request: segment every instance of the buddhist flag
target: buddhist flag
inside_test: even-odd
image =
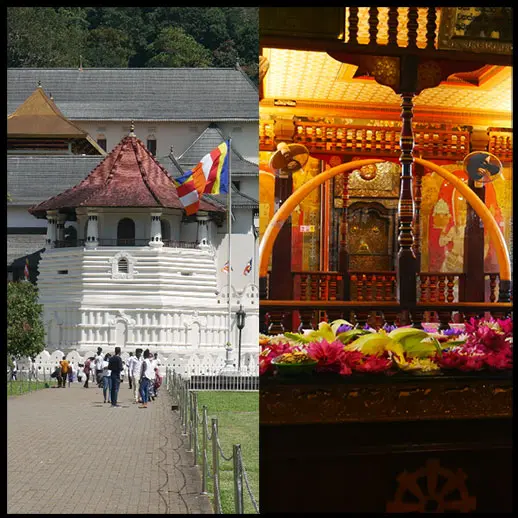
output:
[[[252,269],[252,258],[250,258],[250,259],[246,265],[242,274],[246,276],[249,275]]]
[[[227,140],[202,158],[201,160],[194,168],[175,180],[179,197],[188,215],[196,213],[199,207],[199,201],[202,194],[213,194],[228,193],[229,179],[229,141]]]
[[[29,262],[27,257],[24,269],[24,276],[26,281],[30,280],[29,279]]]
[[[229,267],[229,261],[227,261],[223,267],[221,271],[224,272],[228,273],[230,268],[233,271],[233,270],[234,269]]]

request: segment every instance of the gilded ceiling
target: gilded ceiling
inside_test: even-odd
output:
[[[306,51],[271,48],[265,48],[262,53],[268,59],[269,67],[264,79],[263,88],[263,99],[306,101],[317,104],[322,103],[359,104],[383,107],[388,105],[400,106],[400,98],[388,87],[377,84],[373,78],[362,78],[352,79],[357,67],[339,62],[324,52]],[[465,111],[500,112],[503,118],[510,118],[512,107],[512,67],[487,66],[470,75],[475,85],[464,81],[454,75],[437,87],[425,90],[414,99],[416,109],[420,107]]]

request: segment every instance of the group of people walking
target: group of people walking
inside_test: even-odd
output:
[[[140,404],[138,408],[147,408],[149,402],[157,397],[162,380],[159,370],[160,365],[157,352],[153,356],[148,349],[144,350],[137,348],[134,355],[132,351],[124,364],[122,359],[120,347],[115,347],[114,354],[107,353],[103,355],[102,347],[98,347],[96,355],[86,359],[81,372],[78,372],[78,381],[82,381],[82,376],[85,376],[84,387],[89,389],[89,381],[95,382],[97,386],[103,390],[104,403],[108,403],[113,407],[120,407],[118,400],[120,385],[126,368],[128,375],[128,383],[135,403]],[[53,374],[57,379],[58,387],[65,387],[68,379],[69,386],[75,374],[71,364],[64,356]]]
[[[139,408],[146,408],[150,400],[154,400],[157,396],[162,382],[162,378],[159,372],[159,367],[157,353],[153,356],[148,349],[144,350],[137,348],[134,357],[131,352],[127,362],[128,371],[129,385],[132,390],[135,403],[140,403]]]

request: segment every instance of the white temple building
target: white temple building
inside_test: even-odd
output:
[[[55,364],[62,352],[80,362],[101,346],[105,352],[121,345],[123,358],[138,347],[148,348],[179,372],[218,373],[229,359],[237,365],[239,333],[236,324],[236,312],[242,307],[247,316],[241,335],[241,362],[251,374],[257,370],[259,303],[257,284],[258,191],[257,138],[256,98],[258,92],[239,69],[208,69],[199,73],[219,88],[200,89],[197,69],[175,69],[115,71],[84,71],[26,69],[9,71],[8,164],[8,277],[19,279],[27,257],[30,264],[30,280],[38,285],[46,334],[46,350],[35,361],[41,366]],[[179,200],[172,179],[191,168],[230,135],[232,182],[232,267],[229,311],[229,276],[224,267],[228,259],[227,202],[225,195],[204,195],[198,214],[187,217]],[[171,82],[162,95],[168,101],[159,108],[155,97],[140,88],[148,73]],[[29,85],[41,77],[57,94],[57,102],[40,87],[27,98]],[[133,103],[116,101],[113,94],[123,83],[127,98],[141,93],[142,99]],[[93,119],[112,129],[108,139],[90,127]],[[119,143],[111,139],[125,126],[126,131]],[[135,126],[130,128],[130,110],[136,111]],[[231,351],[226,350],[229,316]],[[151,124],[165,129],[150,135]],[[176,81],[182,88],[168,88]]]

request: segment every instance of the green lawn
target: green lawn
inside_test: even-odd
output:
[[[241,444],[243,463],[246,470],[250,488],[258,505],[259,505],[259,397],[258,392],[225,392],[201,391],[197,393],[199,413],[201,416],[203,405],[207,406],[208,414],[209,432],[211,424],[211,418],[218,417],[218,433],[222,450],[227,458],[231,456],[234,444]],[[223,460],[220,455],[220,482],[222,509],[224,514],[235,514],[234,499],[233,463]],[[246,514],[255,514],[245,483],[243,480],[244,494],[244,510]],[[210,471],[212,468],[212,449],[209,441],[208,450],[208,456]],[[208,491],[212,496],[213,488],[213,480],[208,478]],[[200,422],[199,431],[200,450],[201,450],[202,428]],[[198,464],[202,465],[202,460],[200,456]]]
[[[14,396],[37,390],[41,390],[50,386],[50,382],[36,381],[15,381],[11,380],[7,382],[7,396]]]

